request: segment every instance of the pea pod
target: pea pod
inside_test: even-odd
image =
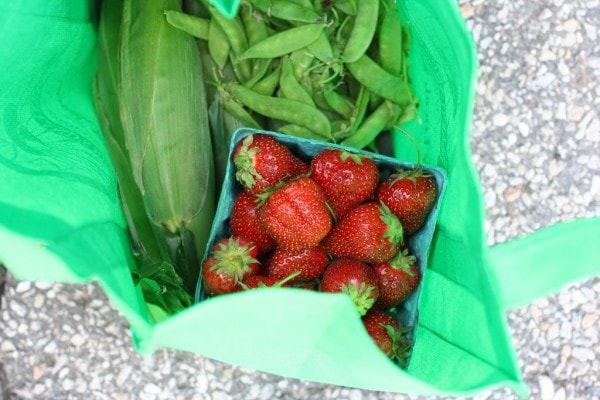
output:
[[[280,90],[284,98],[299,101],[310,106],[315,107],[315,104],[310,95],[298,81],[294,75],[292,63],[289,58],[282,61],[282,68],[280,80]]]
[[[353,62],[345,64],[347,68],[354,78],[372,92],[401,106],[405,106],[411,103],[411,97],[410,90],[404,79],[389,73],[382,68],[370,58],[364,54],[357,60]]]
[[[379,0],[360,0],[358,3],[358,10],[354,21],[354,25],[346,43],[342,56],[343,62],[351,62],[355,61],[364,55],[375,35],[378,21],[379,5]]]
[[[229,44],[234,57],[233,57],[232,61],[234,65],[234,70],[240,81],[245,81],[251,78],[251,62],[238,60],[239,56],[248,49],[248,40],[242,24],[238,17],[231,19],[227,18],[219,12],[216,8],[211,6],[209,10],[212,16],[212,20],[216,22],[223,31]]]
[[[330,108],[345,118],[350,119],[354,112],[354,107],[351,101],[347,98],[338,93],[332,89],[327,89],[323,91],[323,96]]]
[[[314,11],[314,6],[311,0],[289,0],[292,2],[300,5],[309,9],[313,9]]]
[[[227,40],[225,34],[218,24],[211,18],[209,25],[208,47],[209,53],[211,57],[217,66],[222,70],[225,66],[229,59],[229,52],[230,48]]]
[[[252,86],[252,90],[260,94],[265,96],[269,96],[273,95],[278,85],[280,79],[281,69],[280,65],[271,72],[271,73]]]
[[[232,95],[247,107],[259,114],[263,115],[270,118],[305,127],[324,137],[331,138],[331,126],[326,116],[318,110],[299,101],[261,95],[250,89],[238,84],[229,84],[229,90]]]
[[[322,31],[318,37],[312,44],[308,45],[307,50],[311,53],[318,59],[326,63],[328,63],[332,61],[334,57],[333,50],[326,31]]]
[[[381,132],[389,127],[398,117],[400,113],[399,106],[389,101],[384,101],[374,112],[367,117],[354,134],[341,142],[342,145],[357,148],[363,148],[369,145]]]
[[[181,12],[173,10],[164,11],[168,23],[174,27],[179,29],[197,38],[204,40],[208,40],[209,32],[209,20],[207,19],[201,18]]]
[[[332,128],[332,134],[335,140],[338,141],[346,138],[351,135],[351,125],[350,121],[346,120],[334,120],[331,122]]]
[[[379,60],[381,67],[392,75],[401,76],[403,73],[404,53],[402,48],[403,32],[401,18],[399,12],[395,7],[391,7],[386,11],[381,24],[378,40],[379,50]]]
[[[355,133],[361,124],[366,114],[367,110],[369,104],[370,94],[369,90],[365,87],[361,86],[357,96],[355,104],[354,111],[350,119],[351,125],[351,129],[352,133]]]
[[[309,79],[308,72],[312,65],[314,59],[315,59],[314,55],[305,49],[302,49],[295,51],[290,54],[290,62],[292,63],[294,75],[296,78],[303,86],[307,92],[312,93],[312,85]]]
[[[350,15],[356,15],[358,11],[357,3],[357,0],[336,0],[334,3],[334,7],[345,14]]]
[[[276,33],[264,40],[250,47],[240,56],[240,60],[252,58],[277,58],[308,46],[316,40],[324,29],[326,25],[320,24],[306,24]]]
[[[279,132],[294,136],[300,137],[308,139],[321,140],[325,139],[330,140],[330,137],[324,137],[305,127],[293,124],[289,124],[276,128]]]
[[[249,46],[256,44],[270,36],[269,30],[266,24],[263,16],[259,13],[253,11],[251,4],[247,3],[241,3],[239,11],[239,15],[243,24],[248,41]],[[262,79],[269,70],[272,60],[268,59],[259,59],[252,61],[252,78],[244,83],[248,87],[252,87],[258,80]]]
[[[233,116],[244,123],[245,126],[257,129],[261,129],[261,127],[247,111],[238,103],[234,99],[230,98],[224,98],[222,102],[223,104],[223,108]]]
[[[255,44],[265,39],[270,36],[268,28],[262,16],[254,12],[250,3],[242,3],[239,10],[239,14],[243,24],[248,42],[250,46]]]
[[[308,4],[301,5],[296,2],[285,0],[253,0],[252,4],[268,16],[277,18],[281,20],[308,23],[316,23],[322,21],[322,17],[315,11],[313,7],[307,7]]]

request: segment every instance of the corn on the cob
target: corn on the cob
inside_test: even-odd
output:
[[[213,160],[202,67],[197,46],[193,38],[168,24],[163,10],[181,10],[178,0],[125,0],[121,30],[120,61],[120,116],[123,123],[125,141],[134,179],[141,193],[148,217],[164,240],[168,252],[167,257],[184,280],[189,292],[193,292],[198,274],[198,255],[203,255],[214,212],[214,183]]]

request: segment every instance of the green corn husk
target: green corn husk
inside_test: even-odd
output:
[[[199,270],[199,258],[204,252],[215,208],[213,158],[202,66],[198,48],[193,38],[168,24],[163,10],[182,11],[178,0],[124,0],[119,57],[120,65],[119,73],[120,116],[123,123],[124,135],[134,180],[141,193],[146,212],[161,243],[164,258],[173,265],[189,294],[194,292]]]

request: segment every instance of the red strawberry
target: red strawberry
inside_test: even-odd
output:
[[[232,235],[251,238],[258,248],[259,256],[265,255],[270,251],[275,248],[276,243],[266,232],[260,223],[259,214],[259,209],[257,201],[254,197],[245,192],[241,192],[234,202],[230,218],[230,225]]]
[[[273,277],[257,275],[253,275],[249,276],[241,283],[241,287],[245,290],[255,289],[259,288],[270,287],[292,287],[291,281],[297,277],[298,273],[294,273],[282,279],[280,279]]]
[[[311,178],[320,185],[324,192],[327,200],[338,220],[342,219],[350,210],[367,199],[375,193],[379,180],[379,171],[374,162],[369,158],[338,149],[327,149],[315,156],[311,163]]]
[[[321,282],[321,292],[339,292],[348,294],[351,298],[358,312],[363,316],[373,306],[379,295],[377,284],[370,268],[367,264],[356,260],[346,259],[334,259],[328,266],[323,275]]]
[[[308,175],[310,172],[310,165],[297,158],[296,159],[294,165],[294,174],[295,176],[304,175]]]
[[[206,294],[211,296],[233,292],[237,290],[240,282],[246,277],[258,273],[259,264],[257,260],[258,252],[256,245],[248,240],[240,237],[230,237],[219,241],[214,245],[210,255],[203,263],[202,271],[203,283]]]
[[[417,287],[421,279],[421,273],[416,264],[417,259],[414,255],[410,255],[408,249],[398,252],[398,255],[388,261],[372,265],[372,269],[378,283],[380,294],[377,305],[383,308],[391,308],[397,306],[407,298]]]
[[[236,145],[233,155],[233,161],[236,167],[236,178],[242,185],[249,194],[256,195],[261,193],[268,187],[272,187],[281,181],[297,175],[298,170],[301,168],[301,161],[296,158],[288,149],[271,136],[262,134],[254,134],[246,137]]]
[[[385,203],[398,218],[403,226],[405,235],[409,235],[420,229],[424,222],[435,201],[437,194],[437,188],[435,180],[433,176],[418,168],[413,170],[401,170],[394,174],[380,185],[377,191],[377,199]]]
[[[324,245],[331,255],[340,258],[351,258],[371,263],[386,261],[396,254],[403,240],[402,226],[398,220],[383,203],[369,202],[355,208],[333,228],[324,241]]]
[[[300,272],[295,280],[304,281],[318,278],[324,271],[328,262],[328,255],[324,248],[317,246],[316,247],[305,249],[295,253],[290,253],[278,247],[274,252],[267,267],[269,276],[281,279],[295,272]]]
[[[323,192],[317,184],[308,177],[301,177],[296,180],[290,181],[272,193],[260,210],[260,218],[262,226],[274,239],[281,248],[289,252],[298,252],[304,249],[317,246],[330,230],[332,223]]]
[[[399,364],[405,367],[410,356],[411,344],[408,338],[406,338],[406,334],[410,329],[402,326],[390,313],[377,310],[373,310],[363,317],[362,321],[366,330],[378,347],[391,359],[399,362]]]

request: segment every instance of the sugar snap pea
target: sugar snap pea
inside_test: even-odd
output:
[[[292,100],[296,100],[315,108],[315,104],[312,99],[311,96],[297,80],[294,74],[292,63],[289,58],[285,58],[282,62],[282,68],[280,80],[280,90],[283,97]]]
[[[309,69],[311,66],[315,58],[314,55],[304,48],[291,53],[289,57],[293,67],[294,74],[297,80],[301,82],[307,77]]]
[[[332,61],[334,57],[333,50],[326,31],[324,29],[314,42],[307,46],[307,50],[311,53],[318,59],[326,63],[328,63]]]
[[[360,0],[358,3],[358,8],[356,16],[354,19],[354,25],[346,43],[342,56],[342,60],[346,62],[351,62],[355,61],[364,54],[371,43],[376,32],[379,9],[379,0]]]
[[[226,38],[225,34],[218,24],[211,18],[209,25],[208,48],[211,57],[217,66],[222,70],[225,66],[228,61],[230,48],[229,47],[229,43]]]
[[[278,18],[282,20],[309,23],[314,23],[321,22],[322,18],[312,7],[308,7],[289,0],[253,0],[252,4],[268,16]]]
[[[231,19],[227,18],[214,7],[212,6],[208,9],[211,12],[212,18],[220,27],[224,32],[233,54],[232,61],[234,65],[234,70],[241,81],[245,81],[251,78],[251,63],[248,61],[239,61],[238,58],[242,53],[248,49],[248,40],[243,26],[238,16]]]
[[[308,139],[321,140],[325,139],[329,140],[329,137],[324,137],[320,135],[305,127],[293,124],[287,124],[276,129],[280,132],[291,135]]]
[[[259,13],[253,11],[250,4],[246,3],[240,4],[239,14],[245,30],[249,45],[250,46],[259,42],[270,36],[269,31],[263,16]],[[272,59],[257,59],[252,62],[252,76],[248,81],[244,82],[244,86],[251,87],[264,77],[267,72],[268,72],[272,62]]]
[[[379,52],[379,61],[382,68],[391,74],[397,76],[401,76],[403,72],[403,63],[404,53],[402,47],[402,35],[403,31],[401,17],[397,8],[391,7],[386,10],[381,24],[378,38]]]
[[[370,58],[366,55],[362,55],[359,59],[353,62],[344,64],[357,81],[374,93],[402,106],[405,106],[411,103],[411,96],[409,88],[404,79],[393,75],[389,73],[382,68]]]
[[[249,45],[253,45],[267,38],[270,34],[267,25],[264,20],[264,17],[260,13],[254,12],[250,3],[241,3],[239,10],[239,14],[244,27]]]
[[[241,60],[253,58],[274,58],[282,56],[303,48],[309,45],[315,41],[324,29],[326,25],[320,24],[306,24],[276,33],[264,40],[248,48],[240,57]]]
[[[310,129],[324,137],[331,138],[331,126],[329,121],[325,115],[315,108],[298,101],[262,95],[239,84],[229,84],[229,90],[232,95],[247,107],[257,113],[270,118],[301,126]]]
[[[354,106],[349,99],[330,88],[323,91],[323,96],[330,108],[345,118],[350,119],[354,112]]]
[[[261,129],[261,127],[247,111],[238,103],[230,97],[222,99],[223,108],[233,116],[241,121],[248,127],[257,129]]]
[[[262,95],[267,96],[272,96],[274,93],[279,83],[281,71],[281,65],[278,65],[272,72],[252,86],[252,90]]]
[[[363,148],[370,144],[378,135],[390,125],[391,121],[395,121],[397,119],[399,112],[398,106],[389,101],[384,101],[376,110],[367,117],[354,134],[341,142],[342,145],[358,148]]]
[[[314,9],[314,6],[311,0],[291,0],[292,2],[300,5],[309,9]]]
[[[357,1],[361,1],[359,0],[336,0],[333,6],[337,9],[345,14],[350,15],[356,15],[358,11],[357,6]]]
[[[370,93],[368,89],[364,86],[360,86],[360,88],[357,95],[353,113],[350,119],[351,125],[351,132],[355,133],[361,124],[366,114],[369,102],[370,97]]]
[[[173,10],[166,10],[164,12],[168,23],[174,27],[179,29],[197,38],[204,40],[208,40],[209,30],[209,20]]]

